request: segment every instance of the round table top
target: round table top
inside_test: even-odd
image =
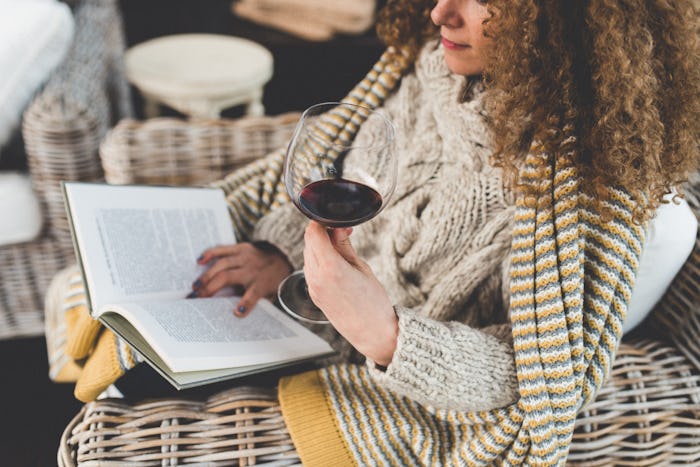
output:
[[[125,65],[128,79],[143,91],[159,94],[200,96],[220,95],[245,89],[263,86],[271,78],[273,69],[273,59],[271,54],[266,48],[252,41],[231,36],[208,34],[183,34],[160,37],[138,44],[129,49],[125,55]]]

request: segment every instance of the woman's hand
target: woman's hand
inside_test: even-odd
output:
[[[351,244],[349,236],[352,230],[340,228],[329,231],[316,222],[311,222],[305,231],[304,271],[310,295],[313,301],[324,313],[336,330],[348,340],[356,349],[379,365],[388,366],[395,351],[398,332],[398,320],[388,295],[367,264],[358,257]]]
[[[206,250],[197,260],[198,264],[203,265],[213,262],[210,268],[193,283],[193,292],[189,297],[210,297],[226,286],[243,287],[245,291],[234,313],[240,317],[246,316],[255,305],[260,298],[274,295],[281,281],[291,273],[292,267],[283,254],[274,248],[258,248],[250,243],[240,243],[231,245],[219,246]]]

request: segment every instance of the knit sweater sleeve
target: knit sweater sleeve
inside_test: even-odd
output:
[[[396,307],[399,324],[399,334],[394,358],[385,371],[376,367],[373,362],[368,361],[370,372],[377,382],[386,388],[425,405],[437,408],[464,411],[481,411],[509,405],[519,399],[513,348],[507,340],[508,331],[502,326],[492,326],[483,330],[475,329],[458,322],[442,322],[422,316],[413,309]]]
[[[303,257],[304,243],[303,238],[308,219],[304,217],[292,203],[287,203],[272,210],[258,221],[255,225],[252,235],[252,240],[257,241],[266,241],[275,245],[287,258],[294,269],[301,269],[303,266]]]

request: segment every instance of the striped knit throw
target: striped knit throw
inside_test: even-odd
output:
[[[544,177],[537,177],[537,163],[544,155],[531,153],[525,166],[524,181],[537,181],[541,186],[541,193],[536,202],[528,203],[524,198],[518,199],[512,248],[510,306],[520,398],[517,404],[499,411],[473,415],[474,420],[484,422],[486,431],[471,442],[468,459],[475,465],[489,464],[501,458],[504,465],[564,465],[573,434],[576,414],[586,404],[591,401],[609,373],[622,333],[622,324],[630,297],[644,238],[644,229],[632,221],[633,203],[623,192],[611,189],[613,220],[603,223],[599,214],[589,209],[592,201],[581,194],[579,188],[581,181],[575,168],[564,157],[549,162]]]
[[[580,177],[567,156],[551,157],[534,148],[526,162],[522,180],[539,186],[538,199],[518,199],[512,249],[510,306],[520,400],[511,406],[485,412],[447,415],[461,431],[462,436],[432,439],[425,443],[429,451],[453,450],[457,463],[471,465],[564,465],[572,438],[576,413],[592,400],[608,374],[621,336],[622,322],[627,308],[644,238],[643,228],[632,221],[633,204],[625,193],[611,188],[611,221],[605,222],[590,208],[591,200],[580,193]],[[219,185],[227,192],[234,224],[244,235],[250,232],[256,220],[277,205],[288,201],[281,179],[284,155],[277,153],[261,162],[234,174]],[[389,49],[366,77],[347,97],[347,101],[377,108],[394,87],[409,64],[399,52]],[[320,371],[319,377],[333,395],[326,398],[337,405],[345,386],[341,375],[346,374],[347,381],[360,381],[364,372],[341,366]],[[354,133],[358,122],[333,116],[338,134]],[[430,443],[463,441],[463,445],[438,448]],[[406,412],[418,423],[427,421],[412,408]],[[368,401],[381,401],[385,397],[379,387]],[[433,456],[415,452],[416,457],[429,461]],[[367,389],[372,384],[359,382],[356,388]],[[382,463],[377,459],[364,458],[368,463]],[[355,454],[355,462],[363,462],[361,455]]]

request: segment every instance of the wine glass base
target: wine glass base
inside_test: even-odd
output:
[[[314,304],[309,296],[307,287],[303,272],[301,270],[293,273],[286,278],[280,283],[278,291],[278,299],[282,308],[288,313],[297,319],[308,323],[321,324],[328,324],[329,322],[321,310]]]

